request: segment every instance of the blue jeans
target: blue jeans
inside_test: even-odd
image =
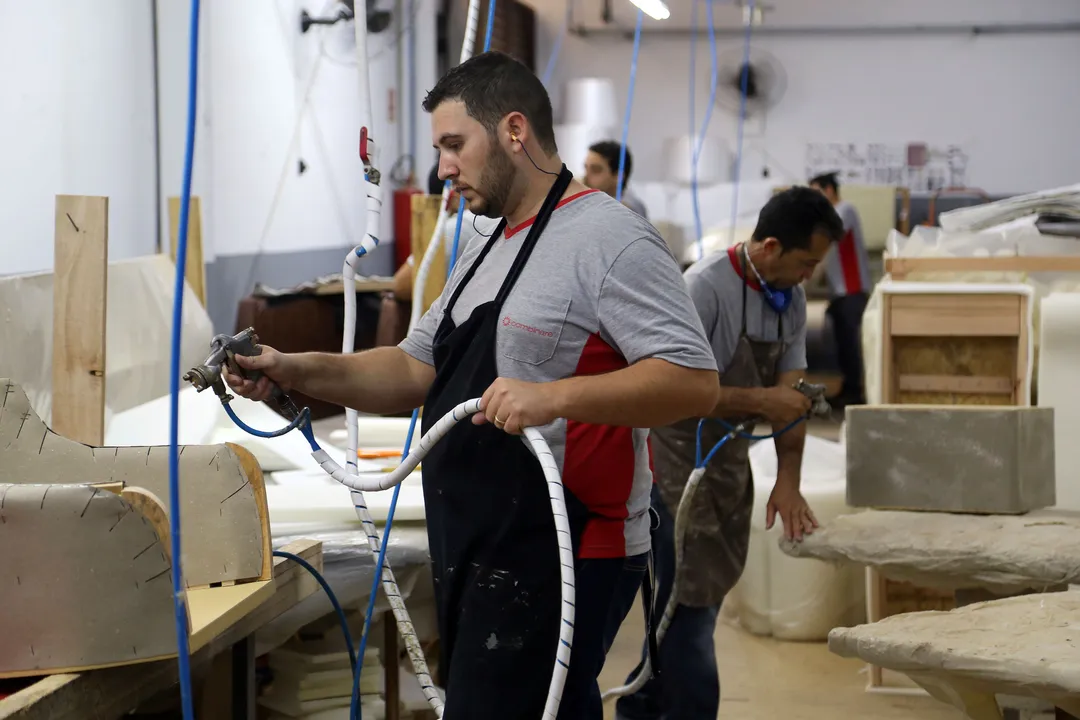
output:
[[[692,607],[679,604],[676,608],[671,622],[659,647],[659,677],[653,677],[637,693],[619,699],[616,704],[617,719],[625,720],[715,720],[719,711],[720,689],[714,642],[714,634],[720,607]],[[663,503],[655,484],[652,491],[652,504],[660,518],[659,528],[653,534],[654,565],[658,587],[654,618],[658,625],[671,592],[675,572],[674,519]],[[628,684],[643,669],[640,663],[627,679]],[[647,642],[643,645],[642,664],[647,654]]]
[[[648,552],[634,556],[608,559],[582,559],[577,561],[575,582],[576,594],[574,634],[569,671],[560,705],[559,720],[603,720],[603,711],[598,679],[608,651],[622,622],[632,606],[642,584],[643,576],[648,564]]]

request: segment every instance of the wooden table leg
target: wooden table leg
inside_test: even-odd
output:
[[[386,720],[400,720],[400,696],[399,657],[397,627],[396,620],[391,610],[383,613],[384,642],[383,647],[385,713]]]

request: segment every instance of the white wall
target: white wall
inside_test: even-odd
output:
[[[299,13],[304,6],[315,17],[332,13],[334,3],[291,0],[232,0],[203,4],[203,36],[200,51],[200,120],[193,192],[204,197],[204,240],[210,245],[208,257],[282,253],[354,246],[358,241],[358,229],[364,207],[363,167],[357,153],[361,113],[352,22],[313,28],[306,34],[299,33]],[[187,2],[159,2],[160,83],[162,100],[162,161],[164,196],[180,194],[187,95]],[[392,238],[391,167],[402,152],[395,123],[403,117],[400,95],[393,96],[397,117],[389,117],[397,74],[398,53],[405,45],[405,26],[412,18],[398,16],[388,30],[369,38],[373,135],[379,145],[384,201],[380,238]],[[435,0],[420,0],[416,8],[418,96],[434,82]],[[423,116],[417,120],[418,148],[431,145]],[[424,152],[419,167],[425,177],[431,162],[431,152]],[[303,175],[297,170],[300,158],[308,166]],[[326,41],[321,57],[320,40]]]
[[[55,196],[60,193],[109,196],[109,254],[112,259],[124,259],[154,252],[156,244],[152,23],[150,3],[130,0],[69,0],[60,7],[55,4],[0,0],[0,87],[4,88],[0,119],[0,233],[0,275],[51,270],[53,262]]]
[[[5,171],[0,180],[0,274],[50,270],[53,256],[53,208],[56,193],[110,196],[110,256],[117,260],[156,252],[158,212],[163,244],[168,240],[167,198],[181,191],[188,96],[189,0],[67,0],[62,12],[45,4],[0,0],[0,84],[4,89],[4,112],[0,114],[0,143]],[[361,118],[352,22],[299,34],[300,8],[321,16],[333,6],[325,0],[232,0],[202,3],[193,194],[202,197],[204,257],[289,253],[354,246],[365,202],[357,141]],[[398,16],[389,29],[370,38],[374,138],[379,142],[385,204],[380,238],[392,239],[391,167],[402,152],[395,123],[406,116],[401,96],[395,96],[396,117],[388,117],[397,78],[398,53],[405,50],[404,26],[414,18]],[[416,104],[435,81],[435,0],[418,0],[415,7],[417,71]],[[427,117],[421,111],[417,118],[418,176],[424,179],[433,161]],[[318,56],[319,38],[327,40],[295,147],[292,140],[307,81]],[[154,41],[158,44],[159,153],[155,151]],[[156,164],[160,163],[161,198],[155,198]],[[297,170],[298,157],[309,167],[301,177]],[[379,0],[382,7],[394,10],[394,0]]]
[[[743,181],[758,179],[766,151],[773,182],[804,181],[805,143],[813,141],[961,143],[969,152],[968,183],[992,193],[1023,192],[1074,183],[1080,180],[1080,143],[1075,142],[1075,129],[1080,126],[1080,103],[1076,103],[1075,69],[1080,66],[1080,34],[1026,36],[762,37],[751,43],[772,53],[787,71],[787,90],[779,105],[769,113],[764,130],[748,122]],[[765,18],[768,26],[804,25],[1035,22],[1080,21],[1080,4],[1071,0],[907,0],[898,4],[871,0],[771,0],[776,9]],[[634,179],[663,180],[663,141],[668,134],[685,132],[689,125],[689,37],[643,36],[629,141],[634,157]],[[552,90],[558,118],[562,83],[568,78],[587,75],[612,77],[619,89],[621,103],[625,103],[632,43],[626,39],[570,36],[564,40]],[[539,59],[545,63],[563,20],[563,2],[537,2]],[[697,111],[700,125],[708,99],[710,55],[706,36],[697,39]],[[717,106],[710,129],[734,149],[736,120],[733,114]],[[594,0],[581,0],[575,18],[592,27],[600,26],[599,4]],[[717,27],[737,28],[742,16],[727,3],[715,3]],[[690,0],[668,3],[674,12],[668,26],[689,27]],[[615,0],[616,19],[632,31],[635,15],[630,2]],[[741,38],[719,39],[719,52],[739,52]],[[665,24],[647,20],[646,27],[662,28]]]

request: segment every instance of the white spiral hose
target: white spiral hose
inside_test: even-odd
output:
[[[416,676],[427,700],[438,716],[442,716],[443,702],[431,678],[424,651],[410,618],[388,558],[384,556],[382,579],[382,586],[393,613]],[[382,186],[366,181],[367,195],[367,231],[359,245],[349,253],[343,266],[344,303],[345,307],[342,348],[343,355],[354,351],[356,315],[355,268],[359,261],[378,245],[377,237],[370,231],[379,227],[382,201]],[[380,536],[361,492],[354,490],[351,494],[355,510],[365,532],[373,557],[378,558],[381,547]],[[358,429],[358,411],[346,407],[346,424],[348,436],[345,466],[355,473],[357,469]],[[325,467],[317,452],[316,459]],[[374,149],[369,147],[369,152],[374,155]]]
[[[378,183],[366,181],[367,205],[365,230],[360,244],[347,255],[342,271],[345,307],[343,330],[342,354],[354,352],[356,316],[355,278],[358,261],[378,246],[377,233],[381,220],[382,188]],[[443,714],[443,702],[429,672],[424,651],[412,623],[388,559],[384,557],[382,583],[416,676],[425,697],[440,719]],[[410,329],[418,322],[424,284],[427,276],[424,265],[429,269],[434,258],[432,250],[444,227],[449,188],[444,188],[442,208],[434,239],[414,280],[414,298]],[[355,26],[359,67],[360,101],[370,110],[370,88],[367,76],[366,24],[358,16]],[[378,557],[381,547],[380,537],[360,488],[351,487],[354,507],[366,534],[374,557]],[[346,407],[347,448],[346,453],[346,469],[352,469],[351,474],[340,468],[342,476],[355,476],[357,468],[358,434],[358,412]],[[479,0],[470,0],[465,39],[462,50],[463,61],[469,57],[474,44],[480,9]],[[377,148],[369,136],[369,159],[371,167],[377,167]],[[327,467],[321,458],[316,457],[322,467]],[[421,300],[417,302],[418,289]]]
[[[566,507],[564,490],[558,464],[542,435],[536,428],[525,428],[523,439],[534,451],[541,465],[547,486],[554,520],[559,557],[561,581],[561,610],[560,633],[555,662],[544,712],[544,719],[556,720],[568,671],[573,641],[573,631],[575,619],[575,578],[571,531]],[[389,473],[349,473],[321,449],[311,453],[321,467],[336,480],[353,490],[355,495],[362,498],[361,492],[386,490],[402,482],[454,425],[480,411],[480,398],[474,398],[458,405],[439,419],[419,441],[418,445],[399,466]],[[374,547],[379,541],[372,525],[368,535]],[[396,591],[391,597],[400,603],[400,596]],[[441,718],[442,706],[441,700],[437,712]],[[386,565],[385,572],[389,575],[390,569]]]
[[[705,473],[705,467],[693,469],[682,494],[675,518],[675,570],[670,594],[660,621],[656,629],[656,645],[658,649],[673,617],[676,608],[679,588],[679,576],[678,569],[681,565],[685,542],[685,529],[689,516],[689,512],[692,505],[692,497]],[[638,675],[629,684],[611,689],[603,693],[602,702],[614,697],[621,697],[635,693],[642,688],[651,676],[651,653],[646,653],[646,658]]]

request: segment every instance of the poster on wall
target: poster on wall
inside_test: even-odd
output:
[[[967,187],[968,153],[959,145],[936,146],[925,143],[864,143],[808,142],[806,148],[805,166],[807,179],[826,172],[837,172],[841,183],[868,185],[893,185],[906,188],[913,192],[931,192],[947,188]]]

